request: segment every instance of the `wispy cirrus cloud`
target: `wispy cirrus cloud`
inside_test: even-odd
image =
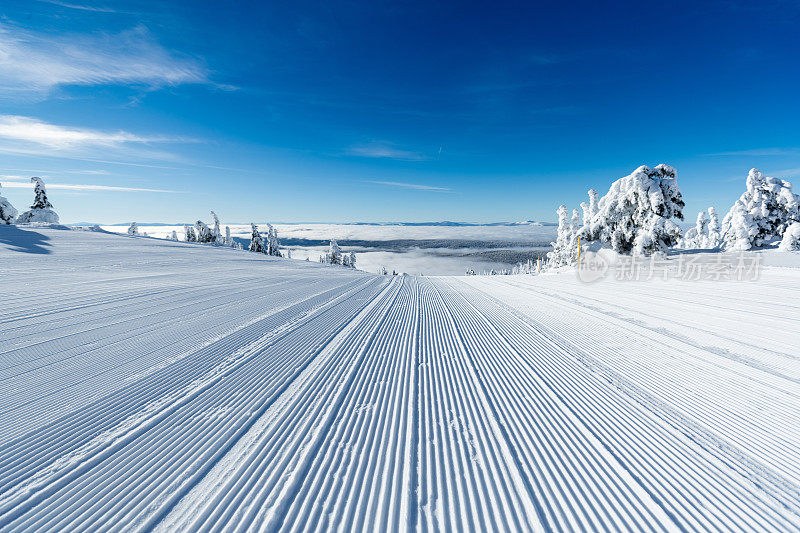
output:
[[[384,158],[409,161],[420,161],[430,159],[427,155],[419,152],[398,148],[392,143],[381,141],[372,141],[372,142],[350,146],[345,152],[346,155],[373,158]]]
[[[390,181],[372,180],[364,180],[365,183],[369,183],[399,188],[435,192],[451,192],[451,188],[436,186],[429,186],[429,185]]]
[[[105,6],[98,6],[87,4],[78,4],[56,0],[38,0],[41,2],[66,8],[71,9],[101,13],[118,13],[121,11]]]
[[[142,136],[119,130],[110,132],[52,124],[30,117],[15,115],[0,115],[0,138],[22,143],[46,147],[55,150],[84,147],[117,147],[123,144],[138,143],[196,142],[193,138],[158,136]]]
[[[93,184],[77,184],[55,183],[47,183],[46,188],[51,189],[87,191],[124,192],[141,192],[164,193],[175,193],[180,191],[157,189],[132,187],[99,185]],[[33,189],[32,184],[14,180],[10,181],[5,181],[1,183],[2,187],[11,188],[20,188]]]
[[[0,152],[14,155],[55,157],[91,161],[102,161],[101,158],[112,154],[124,161],[141,161],[142,158],[164,160],[176,160],[179,158],[159,147],[167,143],[183,143],[200,142],[192,138],[155,135],[139,135],[122,130],[108,131],[53,124],[36,118],[16,115],[0,115]],[[130,165],[145,165],[140,162],[134,163]]]
[[[0,97],[44,97],[56,87],[72,85],[133,85],[154,88],[190,83],[211,84],[207,68],[197,59],[178,55],[162,47],[143,25],[119,33],[71,34],[55,34],[31,31],[14,25],[0,22]]]

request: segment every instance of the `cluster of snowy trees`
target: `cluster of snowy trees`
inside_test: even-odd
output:
[[[700,211],[697,216],[696,225],[687,231],[679,244],[679,248],[692,249],[714,249],[719,248],[722,242],[722,236],[720,223],[715,207],[708,207],[708,211]]]
[[[356,264],[356,256],[354,252],[346,253],[342,252],[336,240],[331,240],[330,243],[328,252],[319,257],[319,262],[326,264],[340,265],[348,267],[355,268]]]
[[[261,253],[272,256],[281,257],[280,247],[277,232],[271,224],[267,224],[268,228],[266,239],[266,241],[259,231],[257,225],[251,222],[251,231],[252,229],[251,241],[248,250],[252,252]]]
[[[800,222],[800,197],[793,193],[791,183],[774,177],[766,177],[757,169],[751,169],[746,180],[746,190],[735,203],[723,220],[724,247],[729,249],[744,250],[762,246],[768,242],[782,238],[787,229],[795,222]]]
[[[13,206],[6,198],[0,195],[0,225],[39,223],[54,224],[59,224],[59,217],[53,209],[53,206],[48,199],[44,182],[38,177],[32,177],[31,181],[34,185],[34,201],[30,209],[17,216],[18,211]]]
[[[548,266],[555,267],[572,264],[577,261],[579,246],[595,242],[610,246],[615,251],[621,254],[639,253],[650,254],[663,251],[678,244],[681,237],[680,228],[673,222],[673,218],[683,219],[684,202],[677,184],[675,168],[661,164],[653,168],[641,166],[629,175],[615,181],[604,196],[598,200],[597,193],[594,189],[589,190],[589,201],[581,204],[582,214],[575,208],[570,216],[565,205],[558,208],[558,226],[556,242],[552,243],[553,251],[548,254]]]
[[[698,213],[695,225],[683,234],[673,219],[683,220],[684,201],[677,183],[675,168],[661,164],[652,169],[642,165],[631,174],[615,181],[600,200],[595,189],[589,190],[589,201],[581,203],[582,213],[574,209],[571,215],[564,204],[558,208],[558,226],[556,242],[551,243],[553,251],[548,253],[547,268],[576,264],[578,259],[579,249],[606,246],[621,254],[650,254],[664,252],[671,248],[745,250],[766,245],[782,238],[780,250],[797,250],[800,239],[800,196],[793,193],[791,183],[777,178],[766,177],[757,169],[750,170],[746,183],[746,190],[731,208],[721,223],[714,206]],[[521,272],[530,272],[532,265],[520,265],[517,270]]]

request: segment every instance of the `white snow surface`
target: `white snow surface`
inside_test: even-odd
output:
[[[537,276],[453,277],[377,276],[346,268],[273,257],[226,248],[86,231],[0,225],[0,531],[430,531],[798,531],[800,521],[800,254],[772,252],[786,267],[765,267],[758,281],[601,281],[586,285],[570,272]]]

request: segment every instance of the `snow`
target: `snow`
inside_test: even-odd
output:
[[[198,244],[42,227],[0,226],[0,351],[0,530],[13,531],[443,530],[448,531],[520,530],[797,531],[800,526],[800,304],[800,253],[764,251],[764,266],[757,281],[619,281],[612,277],[585,284],[571,271],[534,276],[456,277],[376,276],[352,269]]]

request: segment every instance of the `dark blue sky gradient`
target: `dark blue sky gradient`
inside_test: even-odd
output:
[[[73,191],[59,200],[65,220],[194,220],[212,208],[229,220],[377,221],[554,219],[558,203],[577,206],[590,186],[604,192],[611,181],[644,164],[668,163],[677,167],[689,218],[712,203],[724,214],[741,191],[750,166],[791,180],[800,173],[798,4],[789,2],[638,2],[610,4],[596,2],[239,2],[222,9],[217,2],[23,2],[0,7],[6,30],[51,36],[114,35],[135,29],[172,58],[194,62],[206,70],[205,80],[171,85],[131,82],[62,83],[31,96],[17,91],[0,96],[0,114],[25,116],[60,126],[188,139],[192,142],[148,143],[148,153],[119,151],[89,162],[79,151],[21,154],[8,147],[0,157],[0,174],[44,173],[54,182],[77,182],[68,172],[100,171],[80,178],[87,183],[170,189],[179,193]],[[3,188],[14,201],[27,190]]]

